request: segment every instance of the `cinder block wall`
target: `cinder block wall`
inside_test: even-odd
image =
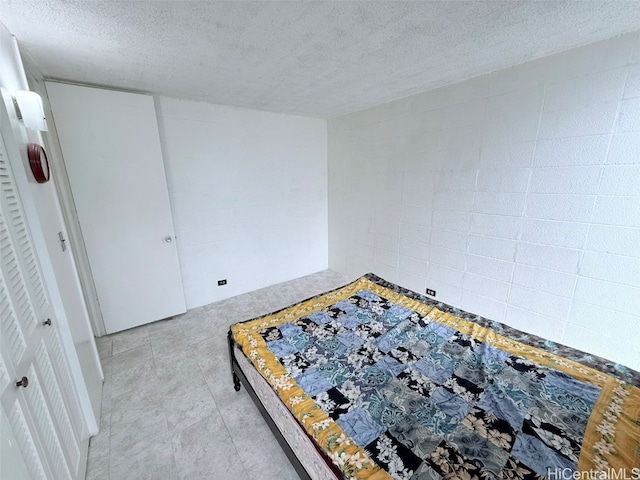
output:
[[[549,57],[488,75],[331,120],[328,127],[329,187],[329,267],[354,275],[370,271],[419,292],[434,288],[439,300],[534,333],[640,369],[640,127],[640,35],[636,33]]]

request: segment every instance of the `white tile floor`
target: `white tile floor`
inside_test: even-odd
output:
[[[244,389],[234,392],[227,352],[227,332],[230,324],[271,312],[354,280],[329,270],[195,309],[176,317],[97,339],[105,375],[100,433],[90,440],[87,480],[170,479],[230,479],[276,480],[298,479],[297,475]]]

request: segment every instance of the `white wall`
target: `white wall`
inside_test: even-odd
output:
[[[327,268],[327,179],[326,124],[324,120],[270,113],[160,97],[157,102],[158,118],[187,306],[191,308],[322,270]],[[228,279],[227,286],[217,287],[218,279]]]
[[[633,34],[550,57],[329,121],[329,266],[356,276],[369,270],[423,294],[426,287],[437,290],[437,299],[498,321],[640,369],[640,34]]]

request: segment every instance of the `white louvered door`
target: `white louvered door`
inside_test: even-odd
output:
[[[81,415],[68,364],[61,345],[53,310],[48,298],[23,212],[4,144],[0,135],[0,379],[1,421],[3,430],[9,425],[12,435],[3,436],[0,463],[0,478],[14,478],[26,469],[29,478],[76,479],[81,471],[81,433],[84,426],[76,424]],[[29,380],[26,387],[15,385],[23,376]],[[50,319],[52,324],[43,323]]]

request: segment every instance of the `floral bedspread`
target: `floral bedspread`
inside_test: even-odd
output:
[[[450,479],[624,478],[640,478],[640,373],[430,300],[369,274],[346,286],[269,315],[232,326],[233,338],[304,428],[347,478]],[[581,477],[569,476],[581,471]]]

